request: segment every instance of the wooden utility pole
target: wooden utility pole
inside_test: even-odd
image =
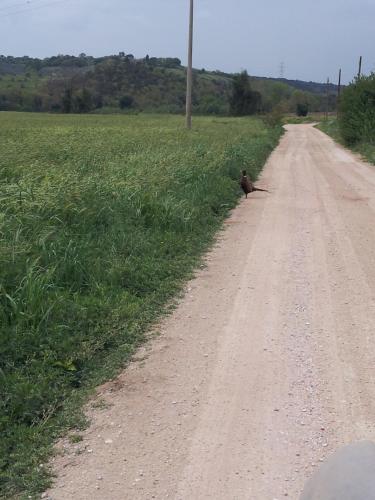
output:
[[[342,71],[340,67],[339,74],[338,85],[337,96],[337,100],[336,109],[338,115],[338,113],[339,108],[341,93],[341,81]]]
[[[326,104],[325,119],[328,120],[328,115],[329,97],[329,85],[330,81],[328,77],[327,79],[326,92]]]
[[[358,78],[359,79],[360,79],[362,71],[362,56],[360,56],[359,63]]]
[[[188,129],[192,129],[192,94],[193,74],[193,70],[192,66],[193,62],[193,35],[194,13],[194,0],[190,0],[189,28],[189,37],[188,56],[187,79],[187,84],[186,107],[186,125]]]

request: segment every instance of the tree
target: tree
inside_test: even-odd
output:
[[[76,112],[81,113],[90,112],[93,108],[93,99],[90,91],[85,88],[79,93],[79,94],[75,96],[74,103],[74,107]]]
[[[297,90],[293,92],[290,100],[292,108],[291,109],[299,116],[307,116],[310,108],[310,104],[311,98],[309,93],[301,90]]]
[[[43,104],[43,100],[41,96],[39,95],[35,95],[33,99],[32,108],[32,110],[36,112],[40,112],[42,110]]]
[[[344,89],[340,99],[339,113],[338,115],[340,132],[343,138],[348,145],[354,145],[362,141],[371,144],[375,144],[375,72],[370,75],[355,79],[351,84]]]
[[[302,117],[306,117],[308,114],[309,109],[308,104],[307,102],[303,103],[299,102],[301,103],[297,103],[297,107],[296,112],[297,116]]]
[[[95,94],[93,98],[93,106],[98,109],[103,107],[103,96],[100,94]]]
[[[232,95],[230,99],[230,110],[232,115],[239,116],[252,115],[258,112],[261,108],[262,102],[262,98],[260,93],[251,89],[250,80],[247,70],[234,76],[232,87]]]
[[[64,94],[62,98],[62,109],[63,113],[71,113],[73,105],[72,93],[72,89],[68,88],[69,89],[65,89]]]
[[[119,101],[119,105],[121,109],[128,109],[132,107],[134,103],[134,98],[128,95],[125,95],[121,97]]]

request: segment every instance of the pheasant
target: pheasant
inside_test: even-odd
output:
[[[243,170],[241,176],[240,185],[245,194],[246,198],[248,194],[253,192],[256,191],[267,192],[269,191],[263,189],[257,188],[253,185],[253,183],[250,178],[250,177],[247,176],[246,170]]]

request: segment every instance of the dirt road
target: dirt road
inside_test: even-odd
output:
[[[58,477],[55,489],[49,492],[53,500],[187,499],[249,500],[297,499],[305,480],[326,456],[338,446],[360,438],[375,438],[375,169],[363,163],[310,125],[290,125],[278,148],[271,157],[258,186],[268,188],[271,194],[257,193],[242,202],[229,219],[217,245],[207,257],[207,265],[188,286],[186,295],[173,315],[161,325],[161,334],[138,356],[138,360],[115,381],[105,385],[100,394],[109,407],[90,411],[92,425],[84,435],[84,442],[68,447],[67,454],[55,460]]]

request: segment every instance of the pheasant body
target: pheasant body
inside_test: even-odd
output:
[[[241,187],[245,194],[246,199],[247,195],[255,191],[269,192],[267,190],[259,189],[261,188],[256,188],[251,180],[247,175],[246,170],[243,170],[241,175],[240,184]]]

